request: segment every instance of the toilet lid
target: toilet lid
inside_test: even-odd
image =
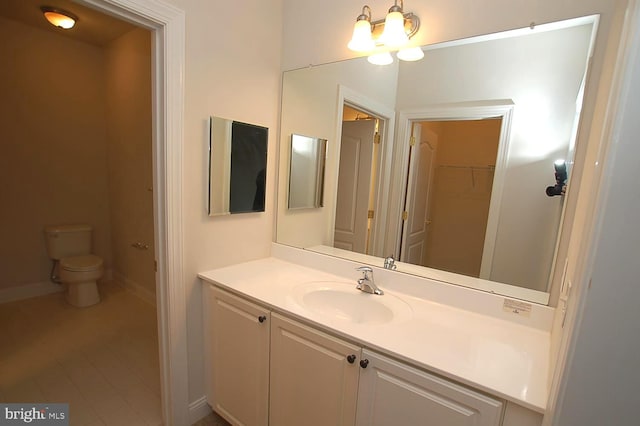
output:
[[[97,269],[102,267],[103,261],[100,257],[93,255],[82,255],[84,256],[79,256],[64,258],[60,260],[60,266],[66,270],[71,271],[88,271]]]

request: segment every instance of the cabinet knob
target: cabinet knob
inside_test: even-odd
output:
[[[262,322],[266,321],[267,317],[263,315],[262,315],[258,317],[258,321],[261,323],[264,323]]]
[[[356,359],[356,355],[353,354],[346,356],[348,363],[352,364],[354,363]]]
[[[368,364],[369,364],[369,360],[367,359],[362,359],[362,361],[361,359],[359,363],[361,367],[362,368],[367,368]]]

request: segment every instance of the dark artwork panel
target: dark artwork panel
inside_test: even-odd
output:
[[[263,212],[265,208],[265,196],[267,149],[268,129],[264,127],[233,121],[232,127],[231,169],[230,190],[230,213]]]

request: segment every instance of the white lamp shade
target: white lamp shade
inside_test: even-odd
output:
[[[373,50],[375,46],[372,36],[371,30],[371,26],[370,21],[363,19],[357,21],[354,27],[353,35],[351,40],[348,44],[348,48],[354,51],[361,52],[365,52]]]
[[[400,47],[408,42],[408,37],[405,31],[404,24],[404,17],[402,13],[397,11],[389,12],[385,20],[385,24],[383,33],[379,39],[387,46],[392,47]]]
[[[424,54],[423,50],[419,47],[413,47],[411,48],[407,48],[399,50],[397,54],[398,59],[405,61],[417,61],[423,58]]]
[[[380,53],[372,55],[367,58],[368,62],[375,65],[388,65],[392,63],[393,63],[393,59],[390,53],[388,52],[382,52],[384,53]]]

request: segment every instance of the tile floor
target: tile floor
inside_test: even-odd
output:
[[[100,283],[101,303],[88,308],[75,308],[65,302],[63,292],[0,305],[0,402],[62,402],[70,404],[70,424],[86,426],[101,425],[134,426],[135,425],[162,425],[156,314],[155,308],[115,283]]]
[[[214,412],[212,412],[207,416],[192,425],[193,426],[231,426],[226,420],[219,416]]]

